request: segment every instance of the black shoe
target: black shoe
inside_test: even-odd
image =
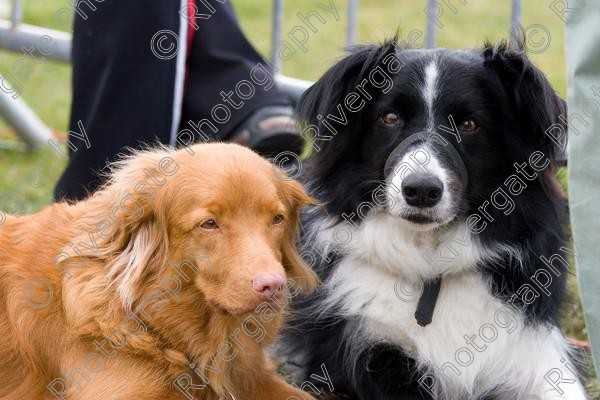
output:
[[[242,123],[230,141],[236,143],[241,144],[250,148],[265,157],[274,157],[283,152],[289,151],[297,155],[301,154],[304,148],[305,143],[297,128],[292,107],[286,106],[266,106],[260,108]]]

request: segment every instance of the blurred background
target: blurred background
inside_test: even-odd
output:
[[[446,7],[438,20],[437,35],[437,46],[459,48],[480,46],[484,40],[507,39],[511,23],[512,1],[473,0],[464,5],[460,0],[452,2],[456,12]],[[71,65],[48,60],[35,66],[35,70],[23,83],[23,93],[21,97],[58,138],[64,138],[67,128],[71,98]],[[356,22],[356,43],[379,42],[394,35],[397,30],[403,40],[411,31],[418,30],[424,33],[420,40],[424,40],[427,28],[426,1],[404,0],[359,0]],[[340,17],[337,21],[328,13],[324,26],[316,21],[317,33],[311,32],[306,52],[297,51],[289,60],[281,62],[283,75],[314,81],[329,67],[344,54],[348,14],[347,1],[333,0]],[[561,97],[566,98],[566,81],[564,21],[550,8],[551,0],[532,1],[522,1],[521,26],[526,27],[536,24],[545,27],[549,35],[549,45],[543,52],[529,54],[535,64],[543,70]],[[41,157],[41,151],[29,151],[6,122],[0,118],[0,195],[14,186],[18,181]],[[267,60],[271,54],[273,2],[268,0],[232,0],[245,34]],[[23,6],[22,22],[56,30],[58,26],[51,18],[58,9],[70,6],[67,0],[22,0]],[[572,273],[569,279],[570,299],[564,311],[564,330],[566,335],[584,345],[587,340],[574,272],[574,264],[571,259]],[[295,14],[313,11],[317,3],[328,4],[327,0],[298,1],[284,1],[282,27],[282,41],[293,27],[302,23]],[[54,180],[43,180],[41,187],[30,193],[26,206],[28,212],[35,212],[51,202],[54,183],[61,174],[57,174]],[[22,55],[0,49],[0,75],[8,72]],[[11,0],[0,0],[0,19],[10,20]],[[564,167],[558,174],[566,190],[566,171]],[[597,389],[590,386],[593,398],[600,399]]]

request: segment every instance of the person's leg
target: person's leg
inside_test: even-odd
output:
[[[79,123],[83,126],[92,146],[88,149],[81,148],[71,154],[70,162],[55,190],[55,198],[81,199],[89,191],[94,191],[101,182],[96,172],[104,167],[107,161],[113,161],[125,146],[139,147],[141,142],[155,142],[158,138],[161,142],[169,143],[173,114],[173,104],[177,57],[163,60],[152,53],[151,39],[159,30],[168,30],[178,33],[181,20],[178,12],[182,5],[177,1],[128,0],[119,2],[110,1],[98,4],[96,11],[84,10],[87,18],[75,14],[72,54],[73,68],[73,98],[70,122],[70,131],[80,132]],[[161,47],[168,48],[167,41]]]
[[[288,97],[279,91],[274,82],[275,72],[270,64],[261,57],[248,41],[241,30],[234,11],[230,3],[210,2],[212,11],[205,7],[202,2],[196,1],[197,12],[211,16],[207,19],[190,20],[191,26],[195,28],[189,60],[188,82],[184,99],[181,127],[190,129],[190,121],[196,124],[205,118],[217,129],[216,136],[220,139],[231,139],[241,123],[263,106],[283,106],[291,109],[291,103]],[[213,134],[213,127],[204,126],[203,133]]]
[[[70,130],[78,133],[80,122],[90,139],[92,148],[72,153],[70,162],[55,190],[55,198],[80,199],[103,183],[96,173],[110,161],[114,161],[126,146],[137,148],[142,144],[157,141],[173,145],[179,128],[193,130],[205,119],[201,132],[210,139],[233,140],[259,149],[300,151],[303,140],[296,130],[289,99],[277,90],[273,81],[274,71],[250,45],[239,28],[234,12],[230,5],[214,2],[210,9],[203,9],[205,2],[196,1],[197,12],[211,16],[207,19],[185,19],[187,0],[173,2],[132,0],[122,4],[104,3],[85,20],[76,16],[72,55],[73,63],[73,100]],[[178,52],[174,58],[160,57],[151,50],[151,38],[161,30],[179,33]],[[197,29],[188,54],[187,47],[188,24]],[[232,138],[232,132],[241,130],[252,133],[252,138]],[[170,38],[166,35],[162,48],[168,48]]]

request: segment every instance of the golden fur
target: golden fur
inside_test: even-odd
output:
[[[115,165],[106,185],[86,200],[72,204],[58,203],[30,216],[9,217],[0,230],[0,399],[145,399],[187,399],[285,400],[289,397],[313,399],[290,385],[277,375],[265,352],[265,345],[274,337],[282,322],[281,304],[300,290],[312,290],[318,282],[314,273],[301,260],[295,247],[299,208],[313,202],[296,181],[279,179],[271,164],[246,148],[230,144],[201,144],[177,151],[164,148],[138,152]],[[280,273],[296,282],[263,303],[251,288],[252,277],[261,272]],[[203,223],[214,218],[219,229]],[[273,218],[278,214],[285,216],[282,222]]]

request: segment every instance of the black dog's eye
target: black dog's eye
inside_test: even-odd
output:
[[[472,133],[476,131],[479,127],[476,122],[472,119],[471,118],[467,118],[461,122],[460,127],[461,131],[469,133]]]
[[[281,214],[277,214],[273,219],[273,224],[279,224],[283,222],[284,218],[285,217]]]
[[[394,112],[387,112],[381,117],[384,124],[388,125],[389,126],[397,126],[401,124],[401,120],[398,114]]]
[[[209,219],[200,224],[200,227],[204,229],[211,230],[218,229],[219,227],[215,220],[213,219]]]

